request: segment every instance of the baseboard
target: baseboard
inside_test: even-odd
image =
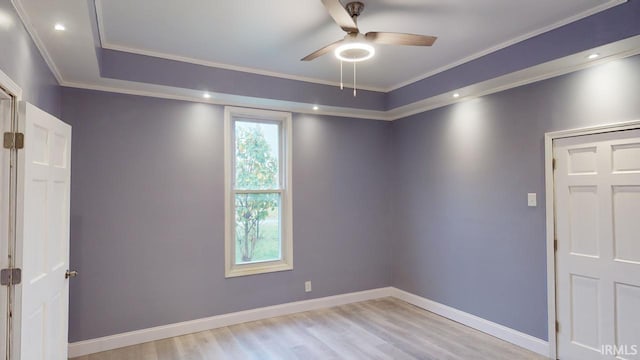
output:
[[[462,311],[393,287],[388,287],[327,297],[300,301],[215,316],[118,334],[69,344],[68,357],[76,357],[167,338],[263,319],[346,304],[391,296],[503,340],[545,356],[549,356],[549,346],[548,342]]]
[[[71,358],[138,344],[212,329],[279,316],[325,308],[356,302],[391,296],[393,288],[387,287],[314,299],[293,302],[272,306],[226,314],[200,319],[161,326],[77,342],[70,343],[68,349],[68,356]]]
[[[396,288],[392,288],[392,296],[421,308],[493,336],[544,356],[549,356],[549,342],[540,339],[479,317],[448,306]]]

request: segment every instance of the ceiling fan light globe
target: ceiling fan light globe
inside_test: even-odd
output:
[[[365,61],[372,58],[375,54],[375,49],[372,45],[364,43],[356,42],[350,42],[345,44],[344,44],[335,49],[334,53],[337,58],[343,61],[348,62],[358,62]]]

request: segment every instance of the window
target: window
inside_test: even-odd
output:
[[[231,277],[278,271],[293,269],[292,260],[291,139],[291,113],[229,107],[225,107],[225,277]]]

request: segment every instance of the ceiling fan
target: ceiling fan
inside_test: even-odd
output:
[[[301,61],[311,61],[333,50],[338,59],[349,62],[358,62],[370,59],[375,54],[375,50],[371,43],[378,44],[424,46],[432,46],[438,37],[431,36],[401,33],[383,32],[369,32],[365,34],[360,33],[357,24],[357,19],[364,8],[364,4],[359,1],[350,2],[344,7],[339,0],[321,0],[335,22],[347,33],[343,39],[328,45],[302,58]]]

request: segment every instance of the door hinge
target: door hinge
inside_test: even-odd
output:
[[[559,333],[560,329],[560,325],[558,321],[556,321],[555,324],[556,333]]]
[[[552,160],[552,169],[555,170],[556,170],[556,160],[554,157]]]
[[[4,286],[8,286],[17,285],[21,283],[21,268],[7,268],[0,271],[0,285]]]
[[[554,239],[554,251],[556,251],[557,253],[558,247],[558,240],[556,239]]]
[[[24,134],[19,132],[5,132],[4,135],[3,140],[3,144],[5,149],[23,149],[24,147]]]

